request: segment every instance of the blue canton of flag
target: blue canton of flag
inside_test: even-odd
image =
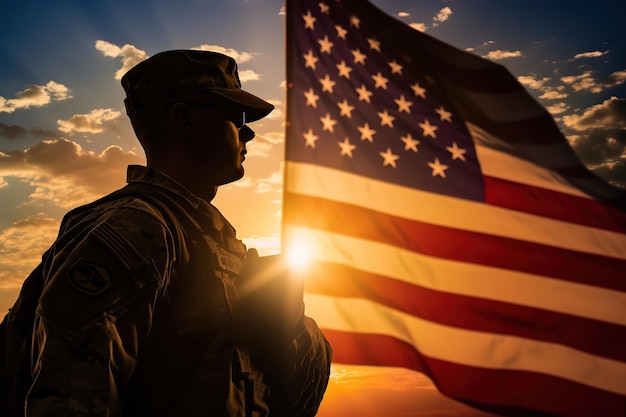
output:
[[[361,21],[357,14],[347,14],[343,8],[326,6],[301,10],[300,30],[294,31],[296,49],[293,57],[304,70],[295,72],[289,94],[290,108],[288,136],[299,140],[287,148],[289,160],[313,163],[362,175],[388,182],[468,199],[481,200],[485,193],[473,143],[467,129],[450,102],[438,92],[437,81],[426,71],[419,57],[404,55],[398,40],[394,42],[384,41],[371,30],[372,25]],[[289,7],[302,7],[295,2]]]

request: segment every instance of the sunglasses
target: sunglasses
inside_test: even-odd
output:
[[[232,122],[239,131],[239,140],[244,143],[249,141],[253,139],[256,135],[254,131],[246,125],[247,116],[245,111],[228,111],[217,106],[206,103],[202,103],[194,102],[192,103],[186,103],[188,104],[199,107],[212,109],[219,112],[224,115],[226,119]]]

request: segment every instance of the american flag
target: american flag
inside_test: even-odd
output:
[[[506,415],[626,416],[626,193],[594,177],[579,161],[551,117],[502,66],[447,45],[392,18],[364,0],[287,0],[287,123],[283,231],[285,249],[294,241],[305,242],[316,263],[306,283],[305,305],[333,345],[335,362],[412,368],[428,375],[443,394],[481,409]]]

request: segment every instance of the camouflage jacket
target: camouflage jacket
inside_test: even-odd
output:
[[[233,325],[238,303],[237,280],[245,262],[247,248],[235,237],[235,231],[215,207],[194,195],[164,175],[144,167],[130,166],[128,176],[129,186],[151,198],[132,195],[104,199],[72,211],[63,219],[58,239],[46,254],[40,268],[44,283],[34,323],[32,359],[32,383],[25,402],[27,417],[60,416],[102,417],[107,416],[218,416],[222,417],[311,416],[316,414],[328,381],[331,349],[312,319],[304,317],[290,335],[260,332],[252,342],[241,342]],[[168,203],[155,204],[155,199]]]

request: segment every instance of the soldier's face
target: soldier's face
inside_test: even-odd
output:
[[[242,129],[242,136],[239,131],[245,123],[245,116],[244,112],[224,113],[217,109],[202,107],[193,107],[193,116],[194,126],[190,154],[190,158],[195,161],[196,169],[200,169],[213,180],[213,185],[222,185],[242,178],[244,174],[243,160],[245,160],[247,136],[243,134],[246,129]]]

